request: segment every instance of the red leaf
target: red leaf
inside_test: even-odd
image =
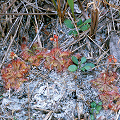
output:
[[[118,87],[113,84],[115,83],[113,83],[116,79],[117,74],[113,72],[109,72],[111,73],[101,73],[99,77],[93,80],[91,80],[92,86],[98,89],[100,91],[98,92],[110,91],[114,90],[114,91],[118,92]]]
[[[25,81],[28,80],[24,78],[26,73],[29,71],[29,66],[26,65],[24,61],[22,61],[19,59],[14,59],[16,60],[12,60],[10,65],[9,63],[8,66],[4,68],[1,70],[2,78],[4,81],[6,90],[7,89],[11,88],[14,89],[18,89],[21,84]]]

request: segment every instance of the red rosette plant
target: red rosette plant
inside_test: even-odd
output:
[[[38,50],[39,46],[38,43],[34,43],[32,47],[32,50],[29,49],[26,45],[27,44],[23,44],[21,45],[22,51],[20,54],[20,55],[22,58],[23,59],[26,61],[31,63],[31,65],[38,66],[39,66],[41,61],[43,57],[44,52],[39,52],[39,48]]]
[[[120,96],[118,88],[116,85],[117,75],[117,73],[112,71],[108,71],[108,67],[107,69],[106,72],[101,73],[96,79],[89,81],[93,84],[91,85],[96,88],[100,92],[99,96],[102,101],[103,105],[104,108],[106,109],[110,109],[116,112],[120,109]],[[117,62],[116,58],[114,56],[110,55],[108,58],[108,65],[109,67],[109,63],[112,62],[113,62],[112,66],[112,67],[114,67],[113,65],[116,65],[113,63]]]
[[[118,92],[118,88],[117,85],[116,87],[114,83],[117,77],[117,74],[116,73],[111,71],[112,72],[105,72],[100,74],[99,77],[95,78],[97,79],[91,80],[91,82],[93,87],[97,88],[99,92],[110,91],[114,90],[114,91]]]
[[[28,78],[25,78],[26,73],[29,71],[29,66],[25,64],[25,62],[17,58],[18,59],[12,59],[11,63],[9,64],[1,70],[2,77],[4,81],[5,85],[6,90],[7,89],[11,88],[14,89],[18,89],[23,82],[28,80],[26,79]]]
[[[70,56],[71,52],[69,51],[61,51],[60,48],[53,48],[51,51],[43,55],[45,59],[45,64],[44,62],[45,68],[46,68],[50,70],[55,69],[53,68],[57,69],[58,72],[62,71],[69,66],[72,61],[71,62]]]
[[[117,91],[116,93],[114,90],[109,92],[107,91],[99,95],[101,100],[103,101],[103,105],[104,109],[110,109],[116,112],[120,109],[120,95]]]

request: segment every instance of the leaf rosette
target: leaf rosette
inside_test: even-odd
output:
[[[25,78],[25,74],[29,71],[29,66],[24,63],[26,62],[19,60],[21,59],[13,59],[11,63],[12,64],[9,64],[4,68],[1,70],[2,77],[5,83],[5,88],[7,89],[11,88],[14,89],[18,89],[23,82],[28,80]]]

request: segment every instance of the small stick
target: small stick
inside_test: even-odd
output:
[[[97,45],[103,52],[105,52],[93,39],[89,36],[87,35],[88,38],[93,41],[93,43]],[[106,54],[108,55],[107,52]]]
[[[108,63],[104,63],[99,65],[98,65],[90,69],[92,70],[99,67],[104,65],[108,65]],[[109,63],[111,65],[115,65],[113,64],[117,65],[120,65],[120,63]]]
[[[47,120],[51,118],[53,111],[50,111],[43,120]]]
[[[79,4],[77,5],[79,5],[84,17],[86,18],[84,19],[89,19],[89,18],[84,10],[84,9],[81,2],[79,1],[81,0],[77,0]]]
[[[78,34],[79,37],[79,32],[75,23],[72,17],[68,11],[68,14],[70,17],[75,27]]]
[[[0,68],[1,68],[7,56],[11,46],[16,36],[21,23],[23,16],[21,16],[21,18],[17,28],[15,33],[13,37],[13,39],[11,39],[11,41],[6,52],[1,64],[0,63]]]
[[[41,25],[41,26],[38,31],[36,35],[29,48],[30,49],[35,41],[37,40],[35,39],[39,36],[38,35],[42,28],[44,24],[43,22]]]
[[[57,15],[57,13],[0,13],[0,15],[17,15],[15,16],[24,15]]]
[[[20,17],[16,18],[16,19],[9,31],[4,40],[3,39],[4,45],[5,43],[7,40],[7,39],[11,33],[13,28],[14,28]]]
[[[4,10],[3,11],[0,15],[0,18],[2,13],[4,14],[13,4],[17,1],[15,0]]]
[[[38,33],[38,25],[37,20],[35,14],[34,17],[36,26],[37,32]],[[38,37],[38,42],[41,49],[42,49],[42,44],[40,40],[40,36],[38,34],[38,36],[37,39]],[[34,9],[33,7],[33,11],[34,13]]]
[[[73,53],[85,45],[89,43],[86,43],[78,47],[74,50],[71,52]]]
[[[118,120],[120,115],[120,109],[116,118],[116,120]]]

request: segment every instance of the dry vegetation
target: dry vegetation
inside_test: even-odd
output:
[[[83,56],[85,56],[88,60],[93,61],[96,66],[92,69],[95,73],[95,77],[103,70],[108,70],[107,58],[110,54],[114,55],[117,60],[113,63],[115,67],[111,66],[110,70],[114,70],[118,75],[117,81],[115,81],[118,87],[120,86],[120,39],[120,0],[95,0],[91,1],[83,0],[74,0],[74,4],[78,4],[79,12],[81,9],[81,13],[78,13],[75,9],[74,16],[66,0],[57,0],[57,6],[53,1],[55,0],[1,0],[0,3],[0,70],[10,63],[11,58],[10,57],[11,52],[14,52],[18,59],[23,59],[20,55],[21,51],[22,51],[21,47],[24,43],[29,49],[37,42],[40,50],[51,50],[57,44],[49,39],[55,35],[59,36],[58,43],[59,48],[63,51],[70,50],[72,54],[79,53]],[[56,118],[53,113],[62,112],[57,109],[65,94],[66,93],[62,93],[61,98],[53,105],[51,109],[43,109],[39,107],[33,108],[32,106],[33,98],[35,95],[34,91],[44,83],[46,87],[43,87],[48,91],[54,87],[54,81],[49,78],[50,70],[46,70],[42,64],[46,61],[42,60],[40,64],[35,67],[31,65],[31,69],[27,75],[28,81],[23,85],[20,89],[14,90],[8,89],[10,90],[5,90],[5,84],[0,76],[0,107],[3,105],[3,99],[8,97],[11,101],[4,105],[5,108],[0,108],[0,115],[0,119],[7,120],[19,120],[17,113],[23,112],[21,108],[27,109],[24,115],[28,117],[23,119],[52,120],[62,120],[62,118]],[[84,31],[78,31],[77,22],[76,18],[80,18],[84,21],[89,18],[91,18],[91,26],[88,30]],[[22,104],[20,110],[11,109],[6,110],[8,105],[16,103],[12,101],[15,95],[19,99],[26,98],[25,104]],[[64,19],[70,19],[73,23],[77,32],[77,36],[72,35],[68,35],[68,28],[64,24]],[[76,104],[76,109],[77,115],[72,115],[74,120],[83,119],[79,116],[87,111],[82,112]],[[71,73],[66,70],[72,76],[74,80],[79,78],[79,70],[75,73]],[[119,119],[120,112],[119,107],[117,112],[116,110],[113,118],[117,120]],[[33,114],[41,114],[41,118],[31,118],[36,115]],[[99,120],[107,119],[107,116],[101,117],[100,115]],[[35,85],[31,86],[35,81],[39,81]],[[53,87],[50,83],[49,87],[49,81],[52,81]],[[3,95],[4,93],[8,93],[8,96]],[[88,120],[87,116],[86,119],[84,114],[84,120]],[[113,49],[110,45],[115,46]],[[61,73],[57,73],[61,76]],[[32,74],[35,77],[31,77]],[[69,88],[63,88],[67,90]],[[15,85],[14,83],[14,88],[16,88]],[[118,41],[114,43],[113,41]],[[20,83],[17,87],[21,85]],[[76,86],[81,86],[77,84]],[[89,114],[86,115],[89,116]]]

